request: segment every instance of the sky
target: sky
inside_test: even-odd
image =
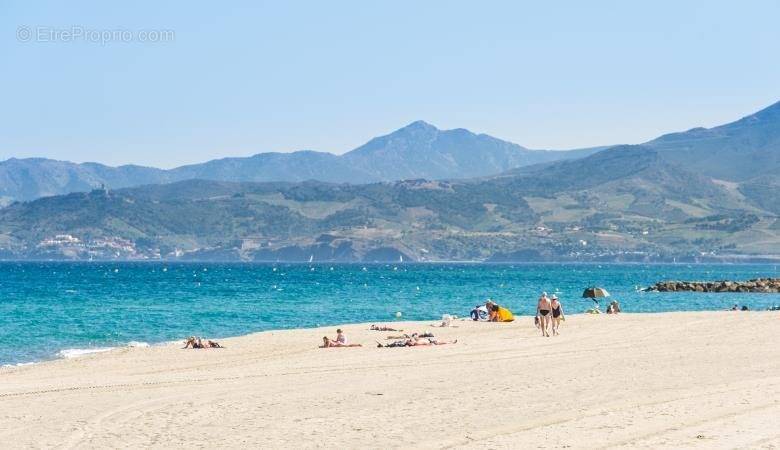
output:
[[[35,156],[80,162],[93,161],[114,165],[132,163],[166,168],[223,157],[305,149],[342,153],[420,118],[443,129],[465,128],[537,149],[562,149],[624,143],[641,143],[665,133],[730,122],[780,100],[780,61],[778,57],[780,1],[531,2],[511,1],[233,1],[35,2],[6,0],[0,3],[0,159]]]

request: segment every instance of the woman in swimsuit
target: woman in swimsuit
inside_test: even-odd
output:
[[[346,338],[341,329],[337,329],[337,339],[331,339],[327,337],[328,336],[323,337],[323,344],[320,348],[345,347],[361,347],[363,344],[348,344]]]
[[[552,316],[551,323],[551,327],[554,336],[559,334],[558,330],[560,323],[564,316],[563,313],[562,305],[556,295],[553,295],[551,299]]]
[[[537,306],[537,317],[539,317],[540,328],[543,336],[549,337],[548,326],[549,321],[548,316],[552,308],[550,299],[547,296],[545,291],[539,299]]]

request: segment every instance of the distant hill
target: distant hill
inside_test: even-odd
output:
[[[290,153],[262,153],[249,157],[224,158],[167,170],[132,165],[111,167],[95,163],[78,164],[41,158],[15,159],[0,162],[0,206],[15,200],[29,200],[45,196],[87,191],[102,185],[113,189],[194,179],[240,182],[288,181],[293,182],[312,180],[340,183],[367,183],[421,178],[436,180],[492,176],[515,168],[530,167],[534,170],[542,170],[545,163],[582,158],[610,147],[598,147],[565,151],[533,150],[483,134],[476,134],[464,129],[441,130],[423,121],[417,121],[387,135],[378,137],[355,149],[340,156],[324,152],[302,151]],[[780,173],[780,102],[758,112],[731,123],[709,129],[695,128],[685,132],[667,134],[644,144],[642,148],[654,150],[664,160],[699,175],[729,182],[745,182],[751,179]],[[745,188],[754,196],[760,194]]]
[[[759,257],[780,253],[780,232],[772,196],[752,197],[750,192],[763,189],[751,183],[723,183],[689,171],[665,160],[657,150],[644,146],[617,146],[574,161],[559,161],[513,170],[502,175],[466,180],[435,181],[421,179],[358,185],[315,182],[240,183],[197,180],[108,191],[97,191],[44,198],[0,209],[0,257],[15,258],[219,259],[269,261],[319,261],[544,260],[651,261]]]
[[[0,204],[16,200],[31,200],[39,197],[86,191],[104,185],[113,189],[150,184],[167,183],[191,179],[201,179],[238,182],[293,181],[315,180],[329,182],[364,183],[419,178],[435,179],[464,178],[495,174],[520,166],[561,159],[576,158],[595,152],[598,148],[569,151],[530,150],[515,144],[482,134],[475,134],[463,129],[442,130],[419,120],[388,135],[373,139],[366,144],[341,156],[323,152],[303,151],[288,153],[262,153],[249,157],[224,158],[167,170],[138,166],[111,167],[95,163],[79,164],[40,158],[12,159],[0,162]]]
[[[0,207],[0,258],[207,259],[270,261],[434,261],[438,260],[501,261],[760,261],[780,259],[780,139],[780,103],[730,124],[667,135],[641,145],[622,145],[565,152],[539,151],[464,130],[442,130],[418,121],[340,156],[319,152],[268,153],[246,158],[229,158],[168,170],[131,166],[113,168],[97,164],[77,164],[40,159],[13,159],[0,163],[0,194],[7,200],[51,196]],[[103,183],[110,189],[85,192]]]
[[[441,130],[423,121],[417,121],[388,135],[375,138],[362,146],[343,155],[343,159],[353,167],[357,167],[372,174],[376,180],[435,179],[470,178],[496,174],[515,168],[550,161],[582,157],[599,149],[589,149],[563,152],[559,151],[531,150],[516,144],[498,139],[485,134],[475,134],[465,129]]]
[[[780,173],[780,101],[758,112],[731,123],[708,129],[704,128],[695,128],[684,132],[668,134],[644,144],[655,149],[667,160],[701,174],[715,178],[732,181],[742,181],[763,175]]]
[[[70,192],[87,191],[98,187],[102,184],[117,188],[153,183],[160,183],[172,181],[163,170],[131,165],[116,167],[110,167],[94,163],[78,164],[41,158],[13,159],[0,162],[0,199],[6,202],[16,200],[27,200]]]

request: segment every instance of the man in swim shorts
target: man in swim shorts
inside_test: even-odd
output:
[[[549,317],[552,307],[550,299],[547,297],[547,293],[544,291],[542,295],[539,299],[537,305],[537,316],[539,319],[540,328],[543,336],[549,337],[550,335],[548,331]]]

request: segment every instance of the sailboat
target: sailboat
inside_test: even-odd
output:
[[[314,258],[313,254],[312,254],[309,259],[309,263],[312,263],[314,259]]]
[[[404,262],[403,257],[403,255],[399,255],[399,262],[402,263]]]

